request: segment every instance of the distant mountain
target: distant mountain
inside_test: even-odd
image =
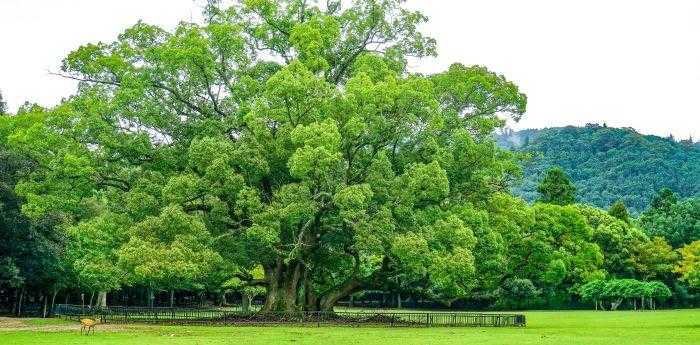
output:
[[[577,185],[577,200],[605,208],[621,198],[633,213],[638,213],[646,209],[653,195],[662,187],[669,187],[681,197],[700,195],[700,144],[687,140],[678,142],[673,139],[641,134],[630,128],[613,128],[593,124],[582,127],[569,127],[507,131],[497,136],[497,141],[502,147],[532,154],[532,159],[525,163],[523,182],[513,187],[515,193],[532,202],[538,197],[536,189],[544,171],[553,166],[558,166],[564,169]]]

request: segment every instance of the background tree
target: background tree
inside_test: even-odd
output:
[[[700,198],[698,197],[678,201],[674,193],[667,189],[662,189],[652,202],[652,206],[641,215],[639,219],[640,225],[650,237],[657,236],[665,238],[674,248],[677,248],[694,241],[700,239]]]
[[[588,225],[585,218],[578,211],[575,206],[564,206],[545,204],[536,204],[531,211],[534,218],[534,222],[519,235],[520,239],[511,244],[510,250],[513,256],[509,261],[513,267],[509,269],[513,276],[530,279],[537,287],[542,289],[545,297],[554,299],[564,296],[570,296],[567,290],[574,289],[590,281],[603,278],[606,274],[602,269],[604,258],[599,246],[592,242],[593,229]]]
[[[625,205],[623,201],[622,200],[618,200],[609,208],[608,213],[612,216],[625,222],[625,223],[629,223],[630,219],[629,214]]]
[[[605,292],[606,282],[603,280],[594,280],[583,285],[579,287],[578,291],[583,301],[589,301],[594,303],[595,310],[605,310],[605,307],[603,305],[603,298],[607,296],[605,296]]]
[[[700,287],[700,241],[696,241],[679,249],[681,260],[675,270],[675,271],[681,275],[683,280],[684,280],[691,286],[696,288]]]
[[[27,218],[22,212],[25,200],[16,193],[15,189],[19,181],[37,167],[31,159],[13,150],[9,142],[12,132],[19,128],[29,128],[41,120],[42,116],[40,112],[24,111],[15,116],[0,117],[0,290],[9,292],[7,309],[19,316],[23,310],[23,305],[29,296],[41,302],[44,316],[51,311],[50,306],[59,290],[63,289],[72,277],[64,259],[64,249],[66,242],[66,236],[56,225],[60,223],[60,219],[51,213],[35,219]]]
[[[575,187],[566,174],[561,168],[556,167],[548,170],[545,174],[537,189],[540,194],[538,201],[558,205],[568,205],[575,202]]]
[[[656,237],[649,241],[640,242],[633,244],[631,249],[634,254],[630,257],[628,265],[634,270],[637,277],[645,281],[652,280],[672,280],[671,274],[678,261],[678,255],[668,243],[662,238]]]

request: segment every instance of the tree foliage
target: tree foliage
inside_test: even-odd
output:
[[[694,287],[700,287],[700,241],[696,241],[679,249],[681,260],[675,270],[688,284]]]
[[[40,165],[16,189],[26,200],[25,213],[36,218],[52,212],[64,215],[77,233],[104,234],[107,243],[91,243],[74,262],[105,290],[133,282],[168,287],[198,281],[222,259],[239,267],[236,274],[253,282],[247,271],[260,264],[265,270],[266,310],[329,309],[339,299],[384,277],[401,273],[435,298],[448,302],[465,296],[476,286],[474,254],[477,241],[470,225],[470,211],[489,200],[494,193],[503,192],[519,168],[510,155],[496,146],[489,134],[505,122],[498,114],[518,119],[525,110],[525,98],[514,84],[483,67],[455,64],[443,73],[425,76],[407,72],[405,59],[435,54],[434,41],[417,31],[425,16],[400,8],[401,0],[359,1],[344,9],[338,1],[325,9],[305,1],[243,1],[229,8],[209,7],[206,25],[183,23],[172,32],[141,22],[125,31],[116,42],[88,44],[71,53],[63,62],[63,75],[81,81],[79,93],[55,109],[40,124],[13,134],[13,145]],[[96,270],[112,279],[97,279]]]
[[[657,236],[665,238],[668,242],[676,248],[700,239],[700,197],[689,198],[678,202],[677,195],[667,188],[662,188],[654,198],[650,208],[643,213],[639,218],[640,224],[650,236]]]
[[[608,209],[615,201],[622,200],[633,215],[638,215],[649,207],[652,199],[659,189],[667,187],[677,193],[680,198],[687,198],[700,194],[700,186],[696,181],[700,180],[700,151],[698,143],[677,142],[673,139],[641,134],[630,128],[615,128],[599,125],[588,125],[584,127],[566,127],[537,130],[509,131],[497,136],[499,142],[502,147],[514,149],[518,152],[530,154],[532,158],[524,163],[524,178],[522,183],[514,184],[513,192],[531,202],[538,199],[537,187],[539,182],[550,167],[558,166],[568,173],[577,189],[576,198],[581,202]]]
[[[551,168],[546,173],[539,185],[538,185],[537,190],[540,195],[539,202],[561,205],[567,205],[575,203],[575,194],[576,188],[563,170],[559,168]]]

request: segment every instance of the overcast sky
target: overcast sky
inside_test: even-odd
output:
[[[643,133],[700,138],[700,82],[700,1],[694,0],[448,0],[408,0],[408,6],[420,9],[432,19],[424,31],[438,40],[440,57],[413,64],[412,69],[424,72],[437,72],[455,62],[484,65],[514,81],[529,97],[528,112],[517,128],[575,125],[597,122],[619,127],[633,127]],[[0,0],[0,88],[12,111],[25,100],[52,106],[74,91],[75,83],[47,74],[57,70],[63,57],[72,50],[87,42],[112,41],[121,31],[139,20],[172,29],[180,20],[197,19],[200,9],[190,0]]]

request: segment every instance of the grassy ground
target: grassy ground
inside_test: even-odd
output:
[[[680,311],[635,312],[527,312],[528,326],[524,328],[362,328],[336,327],[171,327],[149,326],[117,326],[99,325],[94,335],[80,336],[78,324],[67,324],[63,321],[43,322],[38,324],[34,321],[6,319],[0,320],[0,344],[6,345],[23,344],[95,344],[106,345],[167,344],[171,345],[190,344],[248,344],[252,345],[283,344],[332,344],[336,345],[347,344],[375,345],[394,344],[408,345],[427,344],[508,344],[521,345],[534,344],[639,345],[654,344],[663,345],[700,344],[700,310],[684,310]],[[14,325],[3,327],[2,323]]]

